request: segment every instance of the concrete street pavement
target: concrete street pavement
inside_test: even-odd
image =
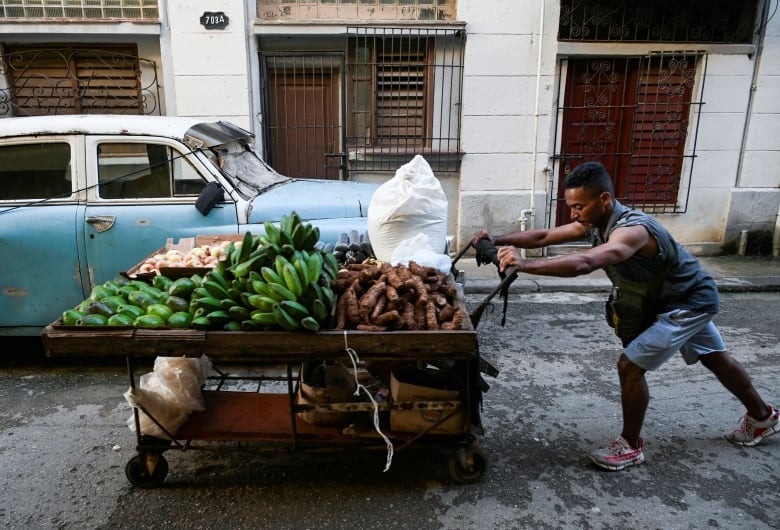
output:
[[[509,297],[506,327],[502,326],[500,306],[486,313],[478,327],[480,352],[499,369],[498,377],[489,377],[480,415],[485,432],[481,445],[489,466],[477,485],[455,485],[448,476],[447,453],[396,444],[392,467],[385,473],[386,451],[280,452],[262,453],[227,444],[208,450],[167,451],[170,471],[162,488],[147,490],[130,485],[123,468],[136,453],[135,438],[126,423],[131,411],[122,396],[129,386],[123,364],[53,362],[0,366],[0,452],[4,461],[0,480],[0,527],[12,529],[84,529],[129,530],[168,528],[253,530],[257,528],[339,530],[346,528],[438,530],[526,529],[765,530],[778,527],[780,512],[777,479],[780,474],[780,434],[753,448],[735,447],[722,438],[736,424],[744,409],[702,365],[686,366],[678,356],[647,376],[652,397],[643,429],[646,464],[615,473],[599,470],[587,461],[588,452],[605,444],[620,428],[619,386],[614,364],[621,347],[602,316],[605,293],[538,292]],[[718,324],[732,353],[744,364],[767,401],[780,406],[776,383],[780,352],[780,328],[776,322],[778,294],[774,292],[724,293]],[[466,295],[469,307],[481,302],[484,293]]]

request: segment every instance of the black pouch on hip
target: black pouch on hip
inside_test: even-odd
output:
[[[632,289],[625,286],[614,286],[606,304],[606,317],[608,325],[613,328],[625,347],[654,322],[656,317],[655,305],[644,288]]]

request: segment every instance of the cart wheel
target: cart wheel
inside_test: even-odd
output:
[[[143,488],[154,488],[160,486],[166,478],[169,468],[167,460],[161,455],[148,455],[144,459],[140,455],[136,455],[128,461],[125,470],[126,476],[131,483],[135,486]],[[156,464],[153,471],[150,473],[146,465],[147,460],[145,460],[150,457],[156,459]]]
[[[487,466],[487,462],[484,453],[478,449],[458,449],[449,457],[449,470],[451,478],[458,484],[472,484],[478,482],[481,478]]]

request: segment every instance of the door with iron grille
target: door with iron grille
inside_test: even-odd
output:
[[[693,156],[693,142],[686,146],[692,118],[698,115],[698,106],[693,100],[696,65],[700,57],[696,55],[655,54],[644,57],[608,58],[601,57],[571,59],[567,61],[563,106],[559,109],[562,122],[560,150],[555,157],[559,160],[556,225],[570,222],[570,212],[564,201],[563,179],[577,165],[586,161],[598,161],[604,164],[613,179],[617,199],[625,204],[655,212],[683,212],[687,197],[682,190],[684,159]]]
[[[278,171],[290,177],[329,179],[337,180],[341,178],[342,162],[341,76],[343,71],[343,56],[331,55],[263,55],[263,61],[267,95],[265,100],[267,123],[265,129],[268,162]]]

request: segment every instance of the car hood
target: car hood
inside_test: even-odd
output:
[[[267,221],[278,222],[282,217],[294,210],[302,219],[310,221],[329,219],[352,218],[366,217],[370,200],[379,184],[358,182],[304,179],[293,179],[287,182],[277,185],[255,197],[252,201],[249,223],[260,223]]]

